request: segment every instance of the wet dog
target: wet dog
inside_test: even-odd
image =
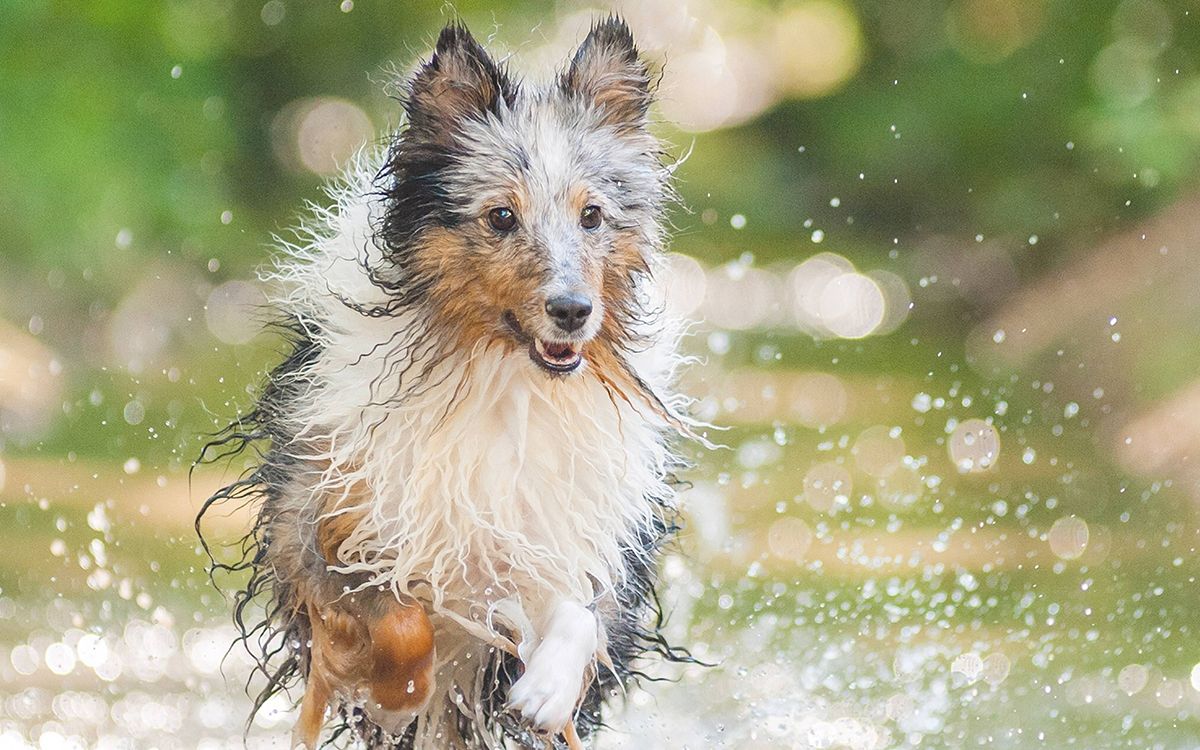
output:
[[[236,600],[236,619],[268,679],[255,709],[276,692],[302,680],[305,689],[292,746],[315,749],[328,719],[375,747],[426,748],[576,747],[599,723],[602,702],[635,676],[635,660],[650,651],[682,659],[662,638],[654,590],[658,553],[675,528],[675,439],[691,433],[684,399],[670,388],[679,359],[655,282],[665,243],[664,211],[672,199],[671,168],[647,126],[653,79],[623,21],[611,17],[595,24],[563,72],[543,86],[513,79],[459,23],[443,29],[433,54],[404,85],[406,124],[378,157],[364,157],[269,273],[291,352],[269,375],[255,406],[209,447],[209,458],[257,446],[262,456],[252,473],[209,498],[204,510],[226,500],[251,502],[257,516],[240,566],[250,577]]]

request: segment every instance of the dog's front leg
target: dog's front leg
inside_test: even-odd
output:
[[[598,621],[592,612],[578,603],[563,601],[555,607],[536,643],[522,644],[519,650],[525,671],[513,685],[509,694],[509,706],[519,712],[539,730],[555,733],[564,732],[585,689],[585,680],[595,660],[598,643]]]

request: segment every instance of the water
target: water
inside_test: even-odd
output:
[[[704,417],[731,429],[710,436],[726,448],[695,451],[686,530],[663,570],[670,637],[716,667],[656,667],[654,672],[674,680],[633,689],[619,705],[598,748],[760,748],[1196,748],[1200,742],[1200,658],[1195,647],[1195,535],[1190,500],[1179,486],[1122,470],[1092,424],[1107,402],[1013,372],[983,378],[953,352],[953,340],[906,331],[862,341],[814,341],[798,334],[702,330],[689,343],[706,361],[685,379]],[[286,698],[274,701],[246,728],[248,658],[230,645],[229,602],[208,583],[190,523],[199,502],[222,474],[202,471],[189,488],[185,463],[206,413],[187,404],[200,386],[186,378],[146,379],[134,400],[117,379],[80,392],[81,422],[102,433],[105,414],[121,427],[121,438],[84,457],[7,456],[0,528],[0,748],[283,748],[294,715]],[[238,400],[270,348],[263,346],[221,373],[228,398]],[[228,537],[244,519],[236,516],[217,523]]]

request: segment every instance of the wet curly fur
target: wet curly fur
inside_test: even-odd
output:
[[[348,694],[330,701],[341,721],[331,737],[355,737],[369,747],[564,747],[507,709],[509,690],[523,672],[517,652],[553,600],[579,601],[596,612],[603,644],[575,713],[575,726],[584,738],[601,725],[601,704],[639,676],[638,661],[650,652],[675,662],[691,658],[665,641],[655,585],[658,555],[676,530],[674,437],[691,434],[684,398],[672,392],[676,335],[662,314],[652,281],[665,240],[663,213],[673,195],[661,148],[645,128],[652,81],[623,22],[611,17],[595,25],[564,73],[546,88],[514,81],[458,23],[442,31],[434,56],[414,73],[404,96],[407,124],[382,155],[362,159],[293,243],[269,278],[278,287],[279,328],[291,352],[269,374],[254,407],[206,446],[202,460],[217,461],[256,450],[256,468],[207,499],[196,521],[221,504],[249,505],[256,517],[232,564],[213,557],[213,570],[249,576],[235,597],[234,620],[265,679],[253,711],[276,693],[314,677],[314,611],[349,611],[352,622],[373,623],[402,604],[432,615],[438,646],[437,686],[401,732],[390,735]],[[592,298],[596,309],[582,330],[564,334],[542,312],[547,297],[565,291]],[[576,373],[546,372],[545,344],[587,359]],[[504,232],[488,224],[497,204],[519,216],[518,228]],[[603,227],[581,229],[569,219],[592,207],[604,213]]]

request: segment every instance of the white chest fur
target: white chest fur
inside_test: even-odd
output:
[[[650,522],[653,506],[648,497],[663,495],[660,478],[668,458],[657,429],[640,411],[610,396],[600,382],[586,373],[558,382],[537,371],[521,352],[504,355],[494,349],[444,364],[449,374],[431,376],[442,383],[405,402],[351,410],[331,432],[351,437],[335,460],[341,467],[354,467],[344,479],[365,481],[372,491],[366,518],[339,551],[347,570],[371,571],[375,582],[404,590],[417,581],[427,584],[436,608],[446,599],[493,600],[509,596],[566,596],[584,603],[617,583],[623,571],[622,548],[639,528]],[[341,387],[342,377],[332,377],[330,387],[344,396],[353,390]]]

